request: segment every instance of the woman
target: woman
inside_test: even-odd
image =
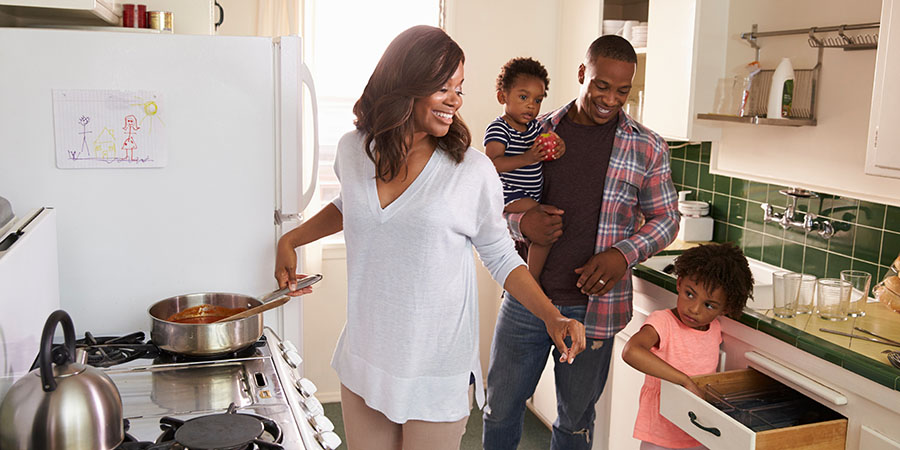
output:
[[[564,317],[552,306],[517,255],[501,215],[503,207],[502,188],[493,165],[484,154],[470,149],[471,135],[457,113],[462,104],[463,52],[447,34],[435,27],[417,26],[403,32],[387,48],[354,108],[357,130],[346,134],[339,142],[334,167],[342,186],[340,197],[279,241],[275,275],[281,287],[296,282],[295,248],[344,229],[347,254],[348,282],[348,318],[331,362],[342,382],[341,397],[348,449],[458,449],[470,409],[469,386],[473,382],[479,406],[483,404],[482,374],[479,363],[477,290],[473,246],[494,278],[546,322],[548,332],[569,362],[584,348],[584,331],[581,323]],[[573,341],[570,349],[563,341],[568,335]]]

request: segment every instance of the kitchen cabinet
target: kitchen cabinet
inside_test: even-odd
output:
[[[728,2],[713,0],[650,0],[648,12],[648,35],[642,123],[668,140],[707,141],[720,139],[720,129],[713,124],[697,119],[697,113],[713,111],[715,87],[725,72],[725,55],[727,40],[727,18]]]
[[[883,0],[879,38],[879,45],[876,58],[874,83],[869,123],[865,170],[867,174],[900,178],[900,152],[896,151],[900,143],[900,130],[896,125],[900,119],[900,85],[893,81],[900,79],[900,30],[897,29],[900,24],[900,1],[890,0]]]

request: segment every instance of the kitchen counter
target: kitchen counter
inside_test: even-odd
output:
[[[746,308],[739,320],[743,324],[788,343],[798,348],[893,390],[900,391],[900,370],[890,365],[885,354],[880,352],[888,349],[900,351],[900,347],[893,347],[864,340],[821,332],[818,328],[826,328],[849,333],[854,331],[854,326],[863,328],[890,339],[900,341],[900,315],[890,310],[881,302],[867,304],[867,315],[842,322],[827,321],[810,314],[800,315],[787,319],[775,318],[771,310],[759,311]],[[633,272],[634,276],[646,280],[671,292],[677,292],[674,277],[638,263]],[[683,249],[678,246],[671,246],[658,254],[663,255],[680,254]]]

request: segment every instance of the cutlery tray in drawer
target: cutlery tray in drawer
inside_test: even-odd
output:
[[[845,449],[847,420],[832,410],[767,376],[753,369],[738,370],[694,377],[695,382],[706,395],[701,399],[683,387],[662,380],[660,410],[662,415],[709,448],[720,449]]]

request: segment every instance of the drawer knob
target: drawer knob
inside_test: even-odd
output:
[[[714,427],[706,427],[697,422],[697,415],[692,411],[688,411],[688,415],[692,424],[703,430],[712,434],[715,436],[720,437],[721,433],[719,429]]]

